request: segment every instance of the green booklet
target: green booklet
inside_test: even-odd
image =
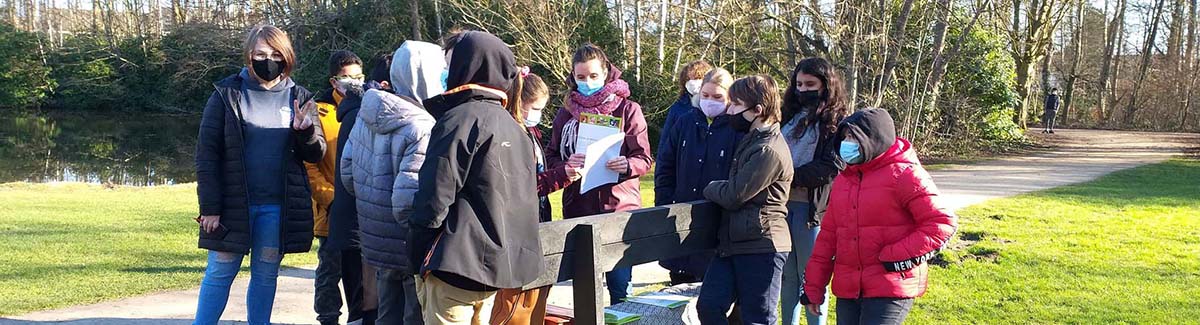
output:
[[[631,302],[673,309],[687,305],[690,299],[689,297],[674,295],[647,295],[643,296],[625,298],[627,302]]]
[[[604,309],[605,313],[605,324],[609,324],[620,325],[630,323],[639,320],[642,316],[638,314],[627,313],[606,308]]]

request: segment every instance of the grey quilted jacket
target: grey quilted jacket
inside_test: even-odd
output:
[[[340,176],[347,189],[356,199],[362,254],[367,263],[377,267],[405,271],[409,270],[407,254],[409,225],[408,218],[412,214],[413,199],[418,187],[418,173],[424,161],[430,133],[435,121],[416,100],[377,90],[370,90],[364,96],[355,127],[351,132],[341,159]]]

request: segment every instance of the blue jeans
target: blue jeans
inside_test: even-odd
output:
[[[798,325],[801,312],[806,315],[808,325],[825,325],[828,307],[827,303],[820,305],[821,315],[815,315],[807,311],[804,305],[800,304],[800,297],[803,293],[804,275],[806,265],[811,255],[820,227],[809,228],[807,224],[808,218],[808,212],[811,207],[810,203],[802,202],[788,202],[787,206],[789,211],[787,219],[791,233],[792,249],[784,266],[782,281],[782,325]]]
[[[252,205],[249,209],[252,231],[251,262],[250,266],[251,274],[247,295],[248,324],[269,324],[276,290],[276,282],[282,258],[280,239],[281,209],[280,205]],[[194,324],[201,325],[217,324],[225,308],[233,281],[240,269],[244,255],[236,253],[214,251],[209,250],[207,268],[200,290],[196,318]]]
[[[741,321],[745,324],[776,325],[777,309],[779,298],[781,281],[780,276],[788,253],[765,253],[759,254],[738,255],[714,258],[706,274],[696,306],[700,323],[708,325],[715,324],[719,325],[728,324],[726,313],[732,304],[736,302],[740,311]]]
[[[623,302],[630,292],[632,277],[632,267],[627,267],[625,268],[616,268],[605,274],[605,280],[610,297],[610,304],[613,305]]]

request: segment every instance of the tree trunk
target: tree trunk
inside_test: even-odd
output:
[[[443,15],[440,8],[440,0],[434,0],[433,3],[434,5],[436,29],[437,35],[435,38],[443,37],[441,36],[444,35],[443,26]]]
[[[660,18],[658,26],[658,31],[659,37],[657,46],[658,66],[657,73],[662,74],[665,67],[665,36],[667,33],[666,23],[667,25],[668,4],[668,0],[660,0]]]
[[[906,33],[905,31],[914,1],[912,0],[905,0],[902,4],[900,13],[892,25],[890,30],[891,34],[889,38],[894,44],[894,50],[889,51],[881,73],[880,81],[874,90],[876,98],[873,106],[880,106],[884,97],[884,93],[891,83],[891,76],[897,64],[897,60],[904,44]]]
[[[641,82],[642,51],[642,26],[641,22],[642,10],[642,5],[641,0],[634,0],[635,11],[634,24],[634,40],[635,44],[634,63],[635,80]]]
[[[986,0],[981,6],[975,9],[972,19],[961,32],[950,51],[940,54],[935,57],[932,69],[930,76],[927,80],[926,86],[929,91],[927,98],[927,106],[931,109],[937,109],[937,105],[940,95],[941,84],[945,75],[948,62],[956,56],[965,42],[966,38],[970,33],[987,6],[990,0]],[[952,7],[946,7],[946,11],[943,15],[943,19],[948,20]],[[942,26],[942,42],[944,42],[945,28],[947,26]],[[940,47],[935,47],[935,51],[941,52]],[[949,5],[953,4],[949,1],[945,1]]]
[[[1080,61],[1083,59],[1082,54],[1082,48],[1083,44],[1082,37],[1083,26],[1085,21],[1083,9],[1085,0],[1078,0],[1076,7],[1076,21],[1072,33],[1072,40],[1073,44],[1072,55],[1072,61],[1066,82],[1063,99],[1064,113],[1060,124],[1066,125],[1070,122],[1070,118],[1072,114],[1075,85],[1078,77]]]
[[[410,0],[410,14],[411,36],[413,40],[423,40],[422,34],[422,30],[421,26],[422,18],[420,14],[420,0]]]
[[[684,0],[680,8],[681,15],[678,44],[677,50],[672,71],[677,73],[681,64],[681,59],[685,46],[688,33],[687,34],[688,10],[689,0]]]
[[[1159,24],[1162,17],[1163,8],[1165,0],[1158,0],[1155,5],[1150,27],[1145,38],[1143,50],[1140,55],[1142,59],[1138,71],[1138,76],[1134,85],[1130,100],[1124,112],[1123,122],[1126,127],[1130,127],[1134,126],[1134,119],[1138,106],[1139,92],[1142,88],[1153,57],[1154,41],[1156,38]]]
[[[1117,0],[1112,20],[1108,25],[1105,54],[1103,60],[1099,77],[1101,84],[1100,83],[1099,95],[1101,99],[1099,107],[1101,117],[1108,116],[1110,110],[1110,106],[1115,105],[1112,93],[1112,88],[1115,88],[1115,84],[1111,81],[1115,75],[1115,67],[1120,58],[1119,48],[1120,48],[1118,36],[1121,32],[1122,27],[1124,23],[1124,14],[1127,4],[1127,0]]]
[[[1185,131],[1188,113],[1193,102],[1192,100],[1193,92],[1197,80],[1196,73],[1196,66],[1193,60],[1195,56],[1196,44],[1197,0],[1190,0],[1188,4],[1187,44],[1185,51],[1185,66],[1184,68],[1188,75],[1192,76],[1186,88],[1180,120],[1177,129],[1179,131]]]

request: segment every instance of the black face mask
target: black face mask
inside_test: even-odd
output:
[[[796,97],[798,102],[802,107],[811,109],[819,106],[822,100],[821,95],[819,90],[810,90],[806,91],[796,91]]]
[[[735,131],[744,133],[749,132],[752,126],[753,121],[747,120],[743,114],[745,111],[741,113],[733,114],[730,120],[730,125]]]
[[[280,77],[287,65],[281,61],[276,61],[269,59],[262,60],[252,60],[252,67],[255,74],[260,78],[266,81],[273,81]]]

